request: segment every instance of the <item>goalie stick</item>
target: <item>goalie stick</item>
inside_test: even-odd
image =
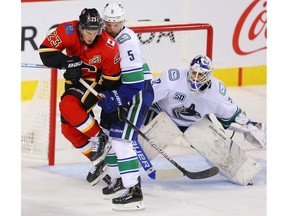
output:
[[[196,172],[192,172],[188,171],[182,167],[168,155],[156,144],[150,139],[139,129],[131,122],[121,113],[121,117],[123,121],[124,121],[132,128],[141,136],[154,148],[170,162],[186,176],[191,179],[202,179],[211,177],[219,173],[219,169],[216,167],[212,167],[208,169],[201,171]]]
[[[197,172],[190,172],[186,170],[178,164],[172,159],[159,147],[126,118],[122,119],[133,128],[137,132],[155,149],[174,165],[178,169],[157,170],[155,169],[146,155],[140,145],[136,142],[136,152],[139,160],[143,168],[149,177],[153,179],[158,179],[175,178],[179,177],[186,176],[191,179],[199,179],[208,178],[218,174],[219,170],[217,167],[213,167],[206,170],[201,171]],[[80,77],[80,83],[88,89],[97,97],[101,100],[104,98],[97,92],[87,83]],[[44,65],[38,64],[25,63],[21,63],[21,67],[38,68],[49,68]]]

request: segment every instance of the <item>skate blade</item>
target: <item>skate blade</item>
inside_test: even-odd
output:
[[[143,201],[138,201],[140,202],[136,202],[125,204],[113,204],[112,210],[117,211],[134,211],[143,210],[145,209],[145,205],[144,205]]]

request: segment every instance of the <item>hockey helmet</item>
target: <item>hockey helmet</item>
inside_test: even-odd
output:
[[[124,16],[125,12],[122,5],[119,3],[107,3],[105,7],[104,6],[103,15],[103,20],[104,20],[108,22],[117,22],[124,21]]]
[[[187,78],[191,85],[191,90],[194,92],[198,92],[200,88],[210,80],[210,77],[214,69],[212,65],[212,62],[209,57],[202,55],[198,55],[192,60],[190,64],[190,68],[187,74]]]
[[[94,30],[98,30],[102,28],[103,24],[102,20],[98,12],[95,8],[90,9],[84,8],[81,12],[80,17],[79,15],[80,27],[83,29]]]

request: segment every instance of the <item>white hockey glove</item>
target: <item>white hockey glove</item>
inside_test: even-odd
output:
[[[231,125],[227,129],[232,130],[239,133],[243,133],[244,136],[247,141],[255,146],[259,148],[264,148],[266,145],[266,126],[262,123],[260,123],[254,122],[248,119],[245,112],[241,112],[235,119],[235,122],[231,123]]]

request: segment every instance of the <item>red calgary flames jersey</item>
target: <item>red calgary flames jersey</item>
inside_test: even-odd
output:
[[[56,30],[50,33],[45,39],[42,44],[47,48],[42,48],[38,51],[41,53],[45,52],[62,51],[66,50],[66,56],[79,56],[85,65],[82,70],[82,77],[85,79],[95,80],[97,78],[102,74],[106,77],[104,78],[110,80],[119,79],[120,73],[120,56],[117,42],[104,30],[102,30],[102,34],[97,36],[96,41],[92,45],[88,46],[83,43],[80,38],[78,29],[79,21],[72,21],[63,23],[57,26]],[[98,73],[100,69],[101,73]]]

